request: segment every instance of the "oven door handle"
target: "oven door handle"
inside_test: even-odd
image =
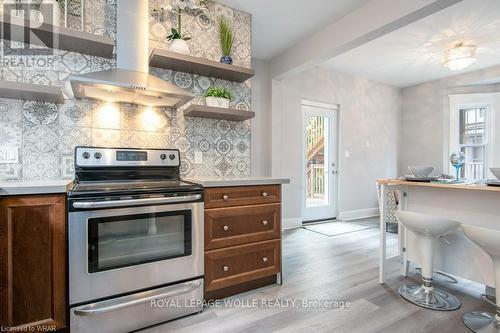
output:
[[[94,303],[74,310],[74,314],[78,316],[90,316],[115,311],[129,307],[141,304],[158,299],[175,297],[181,295],[191,292],[201,286],[201,282],[199,280],[183,283],[180,287],[176,286],[171,286],[160,289],[152,295],[147,295],[151,292],[145,292],[135,295],[125,296],[126,301],[122,302],[120,299],[116,300],[110,300]]]
[[[133,206],[157,204],[178,203],[187,202],[201,199],[202,195],[200,194],[196,194],[194,195],[190,195],[171,197],[148,198],[142,199],[132,199],[120,200],[98,201],[89,201],[73,202],[73,207],[81,209],[106,208],[116,207]]]

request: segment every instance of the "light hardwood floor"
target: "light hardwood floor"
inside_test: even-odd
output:
[[[149,333],[172,332],[200,332],[204,333],[241,332],[265,333],[270,332],[363,332],[424,332],[447,333],[470,332],[462,323],[461,316],[466,312],[474,310],[493,311],[493,309],[477,297],[481,290],[476,284],[468,283],[451,284],[444,279],[437,279],[435,283],[458,296],[463,304],[459,310],[450,312],[431,311],[412,305],[401,298],[397,293],[398,285],[419,280],[417,274],[412,270],[408,279],[400,276],[397,260],[391,260],[388,272],[388,283],[383,286],[378,284],[378,229],[374,228],[342,235],[330,237],[303,229],[286,231],[283,238],[283,285],[274,285],[233,297],[232,299],[248,300],[255,299],[296,299],[299,304],[304,299],[312,300],[317,299],[344,300],[351,302],[351,307],[347,309],[315,308],[311,309],[286,307],[276,308],[240,308],[236,307],[208,308],[203,312],[141,331]],[[397,242],[395,235],[389,234],[390,252],[395,253]],[[368,218],[364,223],[375,225]]]

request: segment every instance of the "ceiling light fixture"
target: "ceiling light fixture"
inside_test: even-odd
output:
[[[452,71],[461,70],[469,66],[477,60],[476,55],[476,45],[466,45],[462,42],[457,44],[452,48],[449,49],[444,52],[443,61],[443,65]]]

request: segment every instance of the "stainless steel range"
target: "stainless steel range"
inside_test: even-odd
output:
[[[69,283],[70,323],[72,332],[125,332],[145,327],[202,310],[203,285],[203,194],[201,186],[182,181],[179,174],[180,160],[179,150],[123,149],[88,147],[75,147],[75,184],[68,194],[69,224]]]

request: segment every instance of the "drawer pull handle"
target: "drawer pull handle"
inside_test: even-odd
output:
[[[229,267],[227,266],[223,266],[222,268],[224,272],[227,272],[229,269]]]
[[[226,225],[224,225],[223,228],[224,231],[228,231],[229,229],[230,228]]]
[[[266,220],[264,220],[261,222],[264,226],[268,224],[268,221]]]
[[[262,195],[263,197],[267,197],[268,195],[268,193],[267,192],[263,192]]]
[[[223,197],[223,200],[228,200],[229,199],[228,195],[223,195],[222,199]]]
[[[263,257],[262,260],[265,264],[268,260],[268,258],[267,257]]]

